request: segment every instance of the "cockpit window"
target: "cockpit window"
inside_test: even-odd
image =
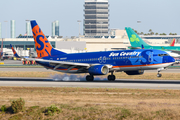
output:
[[[163,56],[170,56],[167,54],[159,54],[157,55],[162,57]]]

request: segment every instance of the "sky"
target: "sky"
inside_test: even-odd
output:
[[[10,37],[10,20],[16,20],[16,37],[20,34],[24,35],[26,32],[26,20],[36,20],[45,35],[51,35],[52,31],[51,30],[51,23],[56,20],[58,20],[60,25],[60,36],[66,37],[78,36],[79,32],[79,25],[77,19],[82,21],[80,26],[81,34],[83,34],[84,6],[84,0],[0,0],[1,10],[0,15],[0,21],[2,25],[2,38]],[[131,27],[141,32],[148,33],[149,29],[152,29],[153,32],[164,33],[168,34],[170,33],[176,33],[180,36],[180,10],[179,6],[180,4],[180,0],[109,0],[109,15],[110,13],[109,20],[110,18],[109,25],[109,29],[123,29],[126,27]],[[141,21],[141,23],[137,23],[137,21]],[[3,22],[7,20],[9,22]]]

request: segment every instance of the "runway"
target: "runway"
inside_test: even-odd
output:
[[[166,80],[161,81],[159,80],[121,80],[117,80],[113,82],[105,81],[102,80],[100,81],[86,82],[88,81],[53,81],[52,79],[46,78],[48,79],[42,78],[38,78],[40,79],[34,78],[13,78],[3,77],[5,78],[0,78],[0,86],[10,86],[29,87],[74,87],[93,88],[117,88],[136,89],[175,89],[180,90],[180,81]]]
[[[180,81],[172,80],[130,80],[120,79],[113,82],[110,82],[106,80],[101,80],[92,82],[88,82],[84,80],[74,81],[55,81],[51,78],[17,78],[5,77],[1,77],[0,80],[0,86],[15,86],[34,87],[75,87],[94,88],[118,88],[137,89],[178,89],[179,91],[180,87]],[[49,72],[53,70],[48,70],[44,68],[0,68],[0,71],[19,71],[19,72],[24,71],[28,71],[45,72]],[[178,69],[169,69],[167,70],[161,72],[163,73],[180,73],[180,70]],[[144,72],[157,73],[157,71],[155,70],[148,70]]]

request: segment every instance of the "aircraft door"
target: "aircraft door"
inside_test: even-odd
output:
[[[151,62],[153,61],[153,52],[149,52],[148,61]]]

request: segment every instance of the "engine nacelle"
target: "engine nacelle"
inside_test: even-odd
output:
[[[91,66],[88,70],[89,73],[93,75],[105,75],[109,73],[109,68],[107,66],[101,65],[94,65],[96,66]]]
[[[140,75],[144,74],[144,70],[140,70],[136,71],[123,71],[128,75]]]

